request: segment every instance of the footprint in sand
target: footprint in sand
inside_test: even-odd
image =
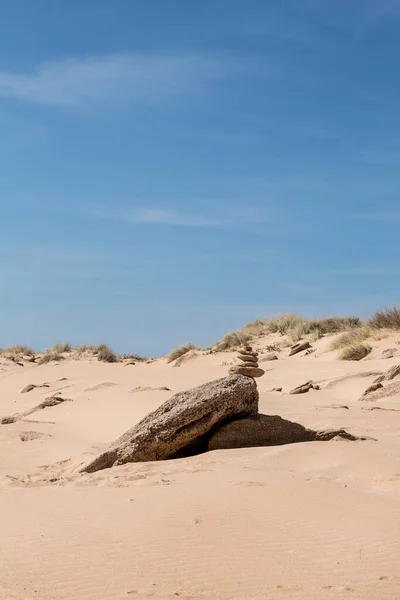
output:
[[[26,442],[36,440],[47,437],[49,438],[52,437],[50,434],[32,431],[24,431],[19,434],[19,437],[22,442]]]

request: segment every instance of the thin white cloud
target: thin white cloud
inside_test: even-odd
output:
[[[233,208],[228,212],[226,216],[207,216],[183,212],[175,209],[168,209],[153,207],[148,208],[142,207],[124,209],[112,209],[102,208],[96,209],[90,212],[93,217],[110,220],[121,221],[127,223],[170,226],[207,228],[228,226],[236,224],[256,222],[265,219],[259,210],[253,207],[248,207],[240,210]]]
[[[156,103],[181,94],[202,83],[223,77],[229,72],[230,66],[222,60],[188,55],[179,55],[175,56],[127,53],[66,59],[38,65],[31,73],[21,73],[0,71],[0,96],[56,106],[80,106],[100,100],[121,99],[133,100],[140,103]]]

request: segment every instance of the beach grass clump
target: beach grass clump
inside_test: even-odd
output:
[[[191,350],[198,350],[197,346],[192,343],[188,343],[183,345],[182,345],[173,350],[168,357],[167,362],[170,363],[174,361],[182,356],[186,354]]]
[[[379,329],[400,330],[400,309],[395,306],[391,309],[380,310],[374,313],[369,320],[368,323],[371,327],[375,329]]]
[[[114,363],[119,362],[118,356],[114,353],[114,352],[109,346],[105,344],[102,344],[96,348],[96,353],[98,361],[109,363]]]
[[[373,335],[373,330],[368,324],[364,324],[359,327],[352,328],[348,331],[343,333],[336,338],[332,343],[329,350],[338,350],[349,346],[353,346],[361,343]]]
[[[44,353],[40,358],[38,362],[38,364],[46,364],[53,361],[60,361],[64,359],[65,357],[60,353],[51,349],[47,349]]]
[[[357,361],[361,360],[367,356],[372,350],[371,346],[365,344],[359,343],[361,344],[353,345],[348,347],[343,350],[340,356],[340,360],[353,361]]]
[[[53,352],[61,354],[64,353],[70,353],[72,350],[71,344],[68,342],[61,344],[55,344],[51,349]]]
[[[27,356],[31,357],[35,356],[35,352],[29,347],[25,345],[16,345],[14,346],[8,347],[0,350],[0,355],[9,358],[14,358],[20,356]]]
[[[232,350],[244,344],[251,342],[252,339],[271,334],[287,335],[293,342],[297,342],[307,335],[311,335],[314,340],[319,339],[323,336],[349,330],[361,325],[361,320],[357,317],[329,317],[313,320],[301,317],[295,314],[290,313],[280,315],[275,317],[252,321],[239,330],[229,333],[223,337],[221,341],[214,345],[214,350],[221,351]]]
[[[137,362],[146,362],[151,359],[147,357],[136,354],[129,353],[125,353],[121,355],[118,357],[122,360],[133,360]]]

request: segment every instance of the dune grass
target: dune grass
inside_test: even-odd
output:
[[[45,364],[54,361],[59,361],[64,360],[65,357],[61,353],[57,352],[52,349],[49,349],[44,352],[43,356],[39,359],[38,364]]]
[[[360,326],[343,333],[334,340],[330,346],[330,350],[337,350],[356,345],[362,342],[371,337],[373,333],[372,328],[368,324],[364,324]]]
[[[145,362],[151,359],[147,358],[149,357],[139,355],[137,354],[125,353],[123,354],[118,357],[122,360],[133,360],[139,362]]]
[[[5,348],[0,350],[0,355],[6,357],[28,356],[31,357],[35,356],[35,352],[29,347],[25,345],[16,345],[14,346]]]
[[[236,348],[250,341],[255,338],[270,334],[288,335],[293,342],[297,342],[307,335],[311,335],[314,339],[318,339],[323,336],[348,330],[359,326],[361,322],[358,317],[330,317],[313,320],[308,319],[292,314],[284,314],[276,317],[253,321],[241,329],[227,334],[214,346],[214,350],[219,351],[224,351]]]
[[[62,353],[70,353],[72,350],[71,344],[68,342],[61,344],[55,344],[51,349],[53,352],[61,354]]]
[[[105,344],[101,345],[97,347],[97,351],[96,353],[98,361],[110,363],[114,363],[119,362],[119,358],[109,346]]]
[[[377,329],[381,329],[400,330],[400,309],[395,306],[391,309],[380,310],[374,313],[369,320],[368,323],[372,328]]]
[[[348,347],[343,350],[340,356],[340,360],[353,361],[357,361],[361,360],[367,356],[372,350],[371,346],[365,344],[359,343],[361,344],[353,345]]]
[[[187,344],[182,345],[172,351],[168,357],[167,362],[170,363],[174,361],[187,353],[191,350],[198,350],[197,346],[191,343],[187,343]]]

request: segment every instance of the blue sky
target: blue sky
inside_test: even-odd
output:
[[[363,315],[398,302],[400,287],[400,204],[400,84],[397,76],[400,57],[400,2],[396,0],[230,0],[34,0],[3,0],[0,24],[0,276],[1,346],[25,342],[39,349],[67,339],[73,344],[107,342],[119,351],[161,354],[188,340],[204,346],[252,319],[290,311],[312,316],[349,313]]]

